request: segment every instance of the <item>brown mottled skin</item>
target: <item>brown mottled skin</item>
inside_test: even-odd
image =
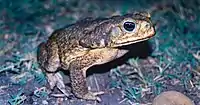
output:
[[[41,67],[45,72],[47,76],[51,89],[53,89],[56,85],[67,97],[68,95],[65,89],[65,85],[64,85],[62,76],[56,71],[59,66],[65,70],[69,70],[70,74],[71,83],[72,91],[76,97],[88,100],[101,100],[97,95],[103,92],[89,92],[86,82],[86,72],[88,68],[94,65],[102,64],[108,62],[112,60],[120,57],[125,54],[127,50],[118,49],[118,47],[135,43],[143,41],[148,39],[155,35],[155,30],[152,23],[150,19],[150,15],[147,13],[134,13],[132,14],[126,14],[128,15],[109,17],[111,18],[96,19],[88,18],[80,21],[67,27],[54,31],[47,41],[46,43],[42,43],[39,45],[38,56],[38,61]],[[126,25],[131,23],[133,25]]]

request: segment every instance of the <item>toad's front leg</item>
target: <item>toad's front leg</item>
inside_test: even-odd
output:
[[[104,92],[100,91],[102,92],[92,92],[88,90],[88,87],[86,81],[86,70],[94,64],[94,61],[90,59],[91,60],[85,60],[88,58],[82,57],[84,58],[79,58],[74,61],[70,64],[70,75],[72,90],[76,97],[87,100],[92,100],[101,101],[101,100],[97,95],[103,94]]]

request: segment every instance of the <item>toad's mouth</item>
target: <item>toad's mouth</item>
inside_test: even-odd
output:
[[[129,41],[118,43],[114,43],[114,47],[117,47],[124,46],[136,43],[145,41],[153,37],[155,35],[149,35],[151,36],[139,39],[133,41]]]

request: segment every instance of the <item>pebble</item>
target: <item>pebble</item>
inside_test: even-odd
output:
[[[193,103],[188,97],[181,93],[176,91],[167,91],[162,93],[159,95],[155,97],[157,98],[154,98],[152,105],[194,105]]]

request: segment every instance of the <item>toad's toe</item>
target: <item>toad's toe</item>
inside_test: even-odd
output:
[[[86,100],[92,100],[96,101],[101,102],[101,98],[97,96],[100,95],[104,94],[104,92],[102,91],[99,92],[89,92],[86,94],[82,96],[84,97],[80,97]]]

